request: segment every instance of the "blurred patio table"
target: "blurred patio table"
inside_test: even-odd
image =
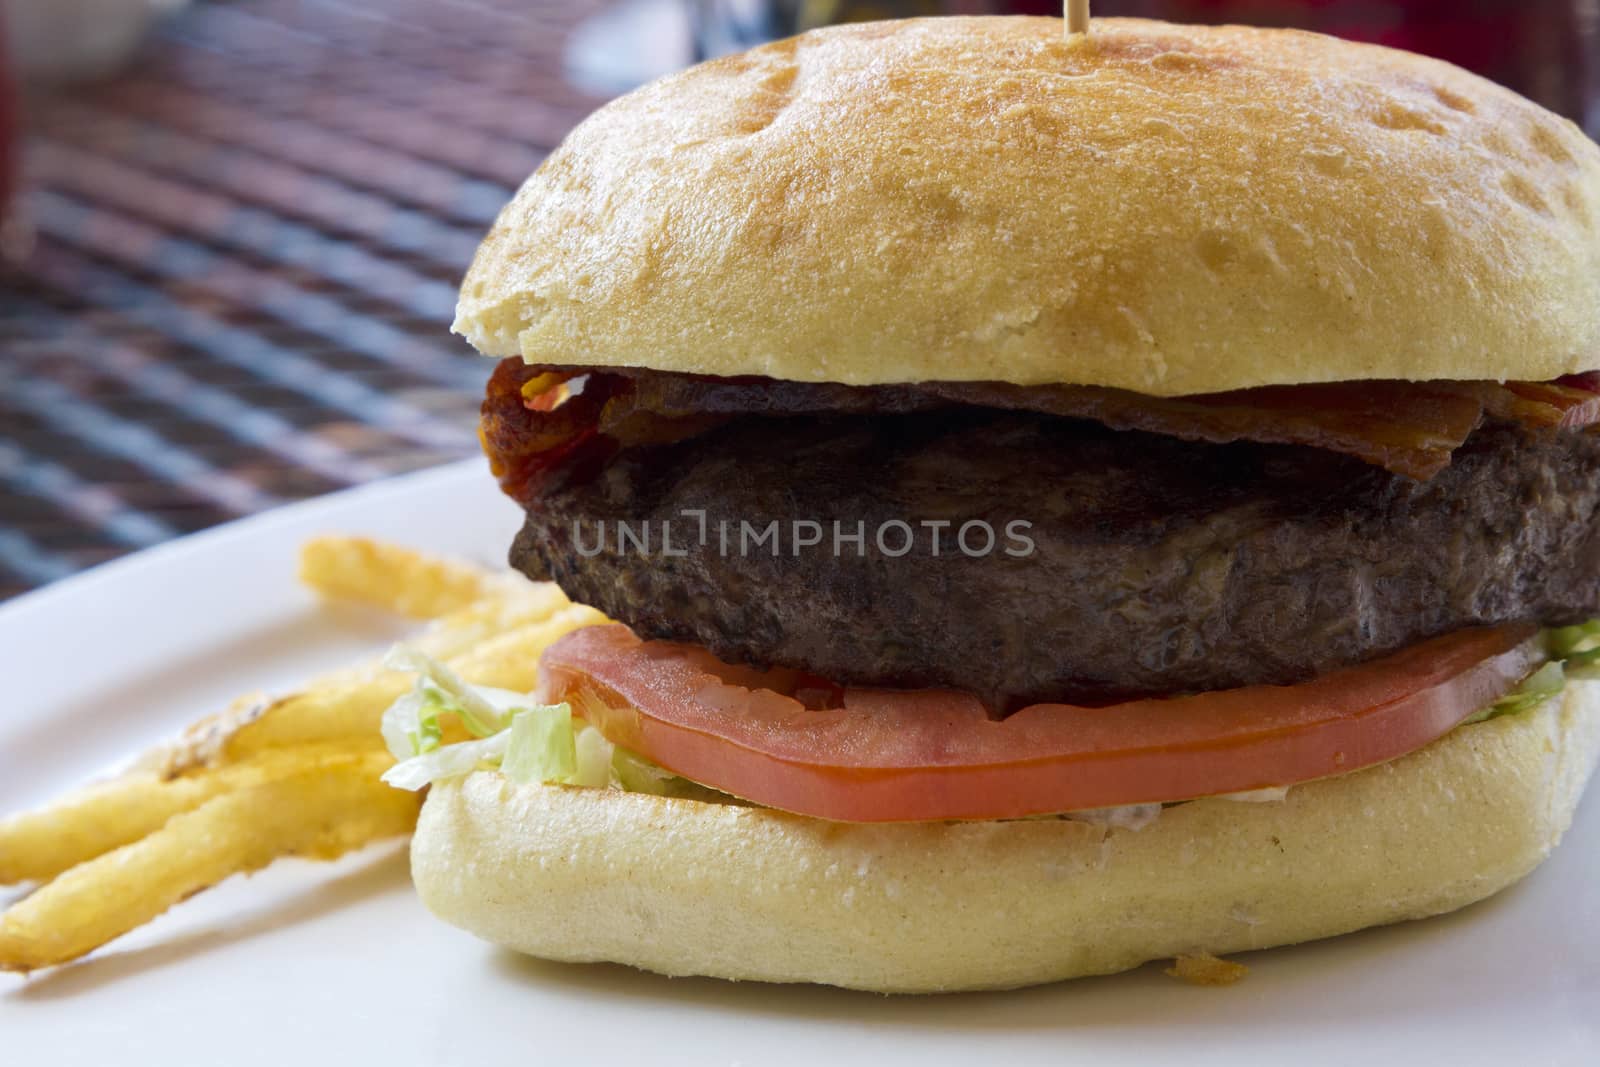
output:
[[[0,599],[110,558],[275,505],[477,453],[473,427],[480,389],[492,365],[448,332],[457,281],[496,210],[569,128],[598,103],[564,79],[562,49],[573,28],[599,6],[594,0],[239,0],[193,5],[162,25],[126,72],[96,84],[28,97],[23,103],[22,192],[11,213],[31,226],[33,243],[0,273]]]

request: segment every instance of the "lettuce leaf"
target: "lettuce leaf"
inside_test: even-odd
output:
[[[616,745],[611,761],[611,769],[621,788],[627,791],[663,795],[668,795],[673,791],[675,783],[684,780],[627,749]]]
[[[1570,626],[1546,629],[1543,635],[1545,648],[1551,659],[1528,676],[1516,688],[1463,721],[1461,725],[1477,723],[1501,716],[1529,710],[1560,694],[1569,678],[1587,679],[1600,678],[1600,619]]]
[[[1600,619],[1575,625],[1550,629],[1546,631],[1546,644],[1553,658],[1565,659],[1574,654],[1580,654],[1600,648]]]
[[[1600,677],[1600,620],[1592,620],[1582,624],[1552,629],[1546,632],[1546,645],[1552,658],[1563,661],[1569,675],[1581,678]]]
[[[576,757],[575,773],[568,784],[596,788],[608,788],[614,786],[625,789],[613,771],[613,761],[616,753],[624,751],[607,740],[599,730],[580,719],[575,719],[576,727],[574,744]]]
[[[1562,692],[1567,677],[1561,660],[1551,660],[1532,673],[1513,690],[1462,721],[1461,726],[1531,709]]]
[[[384,658],[387,668],[416,673],[414,686],[391,704],[382,717],[381,730],[385,743],[398,762],[384,776],[384,781],[399,788],[414,790],[486,767],[497,767],[510,780],[520,784],[540,782],[668,795],[717,794],[687,781],[608,741],[598,729],[573,714],[569,704],[544,705],[524,694],[468,683],[445,665],[413,649],[397,646]],[[453,716],[476,739],[445,743],[444,719]]]
[[[384,782],[397,788],[414,791],[439,781],[463,776],[481,768],[498,764],[503,757],[510,739],[510,731],[503,731],[492,737],[440,746],[432,751],[400,761],[381,776]]]
[[[447,710],[437,696],[437,691],[425,685],[418,685],[391,704],[382,717],[380,729],[387,748],[396,759],[402,761],[438,748],[442,738],[440,715]]]
[[[509,742],[500,765],[501,772],[512,781],[521,784],[536,782],[570,782],[578,772],[575,736],[570,706],[564,704],[532,708],[516,713],[509,729]]]
[[[499,706],[489,695],[488,687],[479,687],[468,684],[447,666],[415,649],[397,645],[384,657],[384,666],[392,670],[414,672],[435,690],[437,700],[451,711],[475,737],[489,737],[509,726],[509,710]],[[514,702],[525,703],[527,698],[511,693]]]

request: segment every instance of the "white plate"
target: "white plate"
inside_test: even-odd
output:
[[[326,865],[290,861],[206,893],[79,964],[24,980],[0,975],[0,1061],[9,1064],[369,1064],[616,1063],[773,1064],[1088,1063],[1348,1064],[1360,1060],[1401,1063],[1600,1064],[1600,816],[1592,797],[1557,855],[1519,887],[1454,916],[1241,957],[1252,969],[1245,982],[1225,989],[1192,988],[1164,977],[1158,968],[1006,994],[892,999],[825,989],[659,978],[618,967],[550,965],[505,954],[431,919],[410,893],[403,850],[391,845]],[[491,561],[501,558],[518,518],[477,463],[465,463],[302,504],[162,547],[19,599],[0,610],[5,706],[0,713],[0,812],[42,800],[246,690],[277,687],[392,640],[396,629],[367,615],[323,609],[292,580],[297,543],[320,531],[364,532]]]

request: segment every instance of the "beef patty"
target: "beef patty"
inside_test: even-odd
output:
[[[623,450],[594,475],[544,487],[512,548],[512,565],[627,624],[643,637],[695,642],[732,661],[798,667],[842,684],[969,689],[997,707],[1044,699],[1088,701],[1298,681],[1461,627],[1524,620],[1563,625],[1600,615],[1600,436],[1569,430],[1533,430],[1491,421],[1472,434],[1443,472],[1422,483],[1313,447],[1245,443],[1209,445],[1056,417],[976,409],[899,415],[743,419],[678,444]],[[874,532],[898,519],[916,534],[904,555],[880,552]],[[972,520],[987,523],[997,540],[988,553],[978,526],[962,552],[953,534]],[[795,548],[790,522],[818,522],[822,543]],[[782,523],[776,557],[770,541],[751,543],[772,519]],[[834,522],[847,536],[865,525],[864,552],[846,536],[835,553]],[[887,526],[890,553],[905,547],[905,529]],[[672,553],[663,553],[662,523],[670,523]],[[937,553],[928,523],[944,521]]]

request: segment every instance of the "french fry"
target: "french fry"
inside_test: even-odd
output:
[[[484,598],[435,620],[410,644],[434,658],[444,660],[460,656],[485,640],[528,625],[543,622],[573,604],[555,583],[530,583],[518,577],[515,583],[506,583],[505,589],[495,590]]]
[[[145,754],[123,776],[80,789],[45,808],[0,821],[0,884],[38,881],[46,883],[0,916],[0,970],[29,970],[69,961],[155,917],[175,903],[235,873],[254,871],[285,854],[330,858],[378,837],[406,832],[414,826],[419,798],[381,783],[381,773],[394,763],[378,733],[382,714],[414,681],[374,660],[313,680],[299,691],[277,699],[253,693],[188,728],[180,737]],[[543,649],[573,628],[607,622],[602,613],[570,602],[553,583],[537,583],[361,538],[331,537],[309,542],[302,554],[302,578],[318,592],[431,621],[410,644],[448,664],[470,682],[523,691],[533,689]]]
[[[244,724],[220,741],[215,759],[238,760],[271,748],[372,736],[378,730],[383,711],[410,687],[410,679],[403,675],[387,672],[368,680],[295,693],[276,701],[264,714]]]
[[[537,680],[537,670],[540,657],[547,647],[566,634],[582,627],[607,623],[609,619],[601,612],[585,605],[573,604],[541,623],[496,635],[450,661],[450,665],[469,682],[518,691],[532,690]]]
[[[273,747],[376,736],[383,711],[412,684],[409,676],[390,672],[363,683],[299,693],[278,702],[261,715],[243,724],[227,738],[221,749],[224,759],[238,759]],[[544,621],[529,624],[492,638],[455,657],[447,658],[448,663],[469,682],[516,690],[531,690],[536,682],[539,657],[545,648],[570,630],[607,621],[600,612],[582,605],[570,605]]]
[[[260,695],[242,698],[222,712],[190,725],[177,740],[164,743],[141,756],[134,766],[170,775],[281,745],[345,739],[356,735],[375,738],[383,710],[409,687],[409,680],[386,670],[376,658],[366,664],[317,679],[300,692],[272,701]],[[458,662],[490,638],[501,639],[523,632],[574,610],[586,613],[581,617],[605,621],[589,608],[576,608],[553,583],[530,583],[519,579],[516,584],[436,620],[410,644],[431,656],[447,662]],[[552,628],[550,641],[572,627],[563,623]],[[252,725],[262,718],[270,720],[255,729]]]
[[[167,775],[151,770],[141,770],[81,788],[43,808],[0,820],[0,885],[47,880],[73,867],[156,831],[172,817],[195,808],[221,794],[285,777],[328,761],[347,762],[354,755],[384,756],[379,773],[391,763],[376,736],[356,743],[271,750],[234,764],[213,768],[200,767],[180,775]]]
[[[143,837],[175,815],[213,798],[224,787],[218,779],[195,778],[163,781],[158,774],[144,772],[84,787],[44,809],[16,814],[0,822],[0,886],[51,878],[76,864]]]
[[[214,765],[226,740],[245,724],[265,714],[276,702],[260,691],[238,697],[223,711],[203,718],[189,725],[176,738],[162,742],[141,754],[128,770],[130,774],[142,772],[153,773],[163,779],[169,780],[197,768]]]
[[[411,643],[437,659],[458,655],[488,636],[546,618],[571,603],[554,582],[533,582],[514,572],[489,573],[463,563],[364,538],[327,536],[308,541],[302,548],[300,579],[323,597],[355,601],[405,615],[431,620],[428,629]],[[378,667],[375,663],[326,677],[327,681],[346,680],[364,670],[369,674]]]
[[[296,854],[328,859],[380,837],[403,834],[413,829],[420,798],[384,785],[379,778],[388,756],[375,753],[350,753],[341,759],[311,759],[293,774],[214,797],[193,810],[176,815],[150,835],[73,868],[0,914],[0,970],[27,971],[69,962],[151,920],[175,904],[233,875],[258,870],[279,857]]]
[[[300,579],[324,596],[361,602],[411,618],[432,619],[464,607],[487,596],[504,580],[476,566],[425,554],[400,546],[359,537],[325,536],[306,542],[300,553]]]

